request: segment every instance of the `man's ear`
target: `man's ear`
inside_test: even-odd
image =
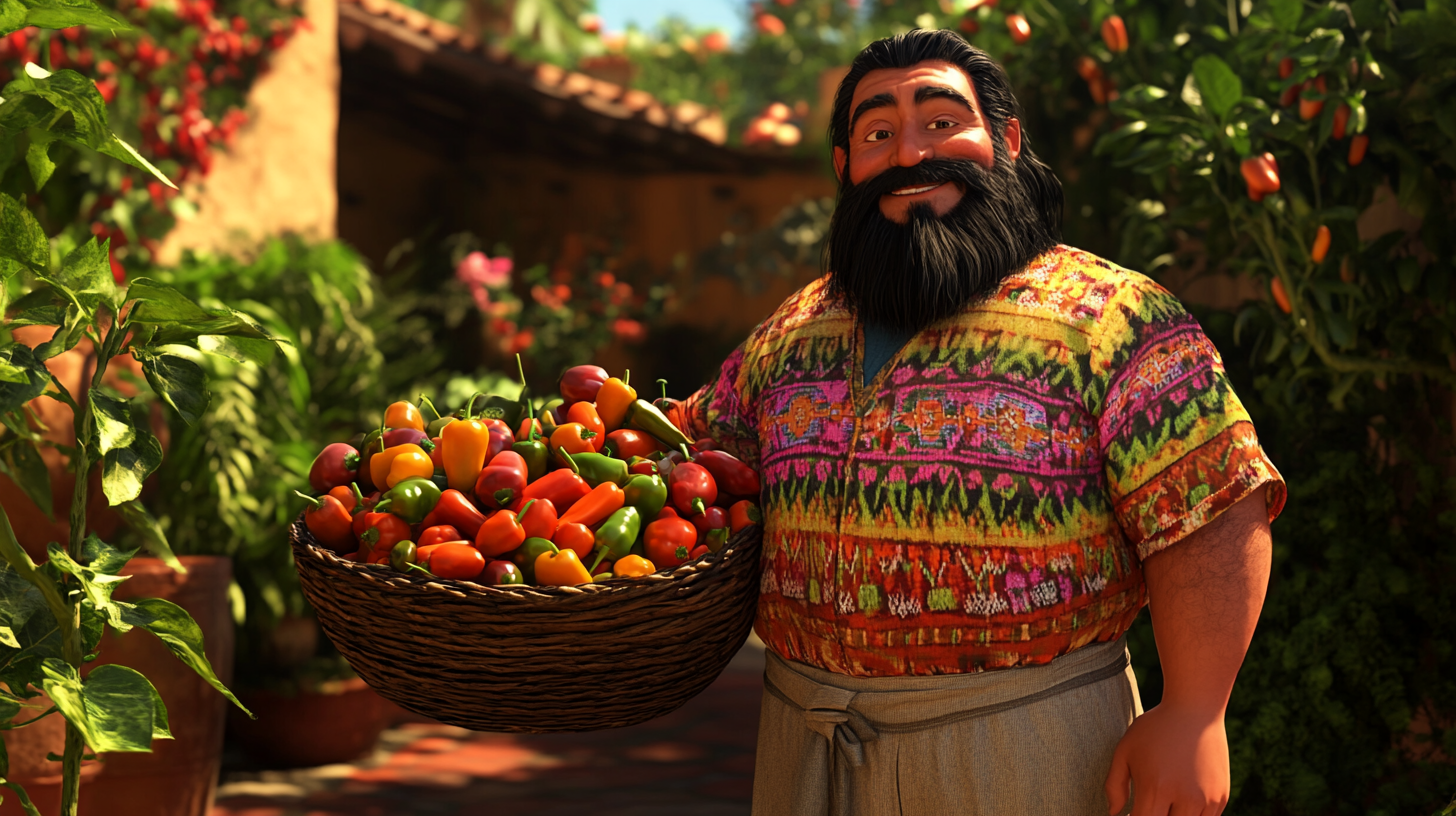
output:
[[[839,182],[843,184],[844,178],[844,171],[847,164],[847,152],[841,147],[835,146],[832,150],[832,161],[835,173]],[[1019,149],[1019,129],[1018,131],[1017,141]]]
[[[1021,148],[1021,127],[1018,119],[1013,117],[1008,120],[1004,132],[1004,137],[1009,157],[1013,161],[1018,160]]]

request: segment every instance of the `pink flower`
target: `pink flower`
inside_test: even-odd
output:
[[[999,474],[992,484],[992,489],[999,491],[1009,490],[1014,487],[1014,481],[1010,475],[1004,472]]]
[[[513,260],[507,257],[490,258],[482,252],[476,251],[468,254],[460,262],[456,270],[457,278],[468,285],[481,285],[491,288],[498,288],[508,285],[513,268]]]

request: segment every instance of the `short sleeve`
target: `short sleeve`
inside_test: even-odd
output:
[[[669,416],[693,439],[710,438],[722,449],[734,455],[755,469],[759,468],[759,442],[757,416],[741,396],[742,372],[745,362],[746,343],[732,353],[724,362],[717,377],[678,405]]]
[[[1119,524],[1143,559],[1183,539],[1262,485],[1269,485],[1265,498],[1271,522],[1282,509],[1286,495],[1284,481],[1260,445],[1252,421],[1231,386],[1217,350],[1199,326],[1170,293],[1140,275],[1112,312],[1099,346],[1107,385],[1098,420],[1108,492]]]

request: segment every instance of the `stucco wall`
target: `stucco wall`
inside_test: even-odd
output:
[[[219,154],[207,179],[186,186],[183,193],[199,207],[197,217],[179,223],[163,243],[160,258],[164,263],[175,262],[183,248],[210,250],[243,248],[264,237],[290,231],[318,238],[333,238],[337,214],[337,195],[335,178],[338,101],[337,7],[335,0],[305,0],[310,27],[303,27],[273,58],[270,71],[258,79],[249,95],[249,122],[238,130],[232,149]]]

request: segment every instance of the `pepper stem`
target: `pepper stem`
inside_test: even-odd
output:
[[[562,457],[563,457],[568,465],[575,474],[580,474],[579,466],[575,462],[570,453],[563,448],[558,448],[557,453]]]
[[[589,573],[594,575],[597,567],[605,557],[609,550],[607,547],[602,547],[600,550],[596,559],[588,570]]]
[[[310,496],[299,491],[295,490],[294,493],[308,502],[316,509],[321,508],[323,503],[320,499]]]
[[[667,379],[658,379],[656,382],[661,386],[662,396],[664,400],[668,399],[667,392]]]
[[[356,500],[356,504],[351,514],[356,514],[364,510],[364,497],[360,488],[356,482],[349,484]]]
[[[427,576],[431,578],[436,578],[436,576],[426,568],[420,565],[412,563],[407,563],[404,565],[408,568],[417,570],[424,573]]]
[[[361,455],[356,451],[346,454],[344,457],[342,463],[346,470],[353,472],[356,471],[361,463]]]
[[[622,380],[624,387],[630,387],[630,369],[625,369],[624,374]]]
[[[685,463],[691,463],[693,460],[686,443],[680,443],[679,447],[684,456]]]
[[[536,499],[530,499],[516,512],[517,519],[521,518],[534,503]]]
[[[394,498],[390,497],[391,498],[384,498],[371,509],[376,513],[385,512],[388,507],[392,504]]]
[[[468,420],[473,418],[472,413],[473,404],[476,398],[486,395],[482,392],[477,391],[476,393],[472,395],[466,406],[465,411],[464,419]]]
[[[435,415],[436,420],[444,418],[438,409],[426,395],[420,393],[419,398],[420,404],[423,406],[428,406],[429,408]]]
[[[524,376],[523,364],[522,361],[521,356],[518,352],[515,356],[518,368],[518,374],[523,388],[526,388],[526,380]]]

